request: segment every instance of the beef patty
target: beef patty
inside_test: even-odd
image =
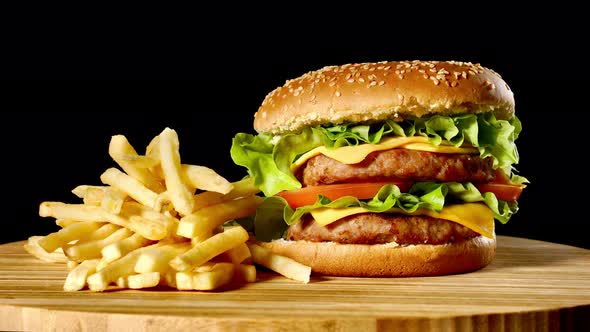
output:
[[[288,230],[287,239],[292,240],[306,240],[314,242],[331,241],[344,244],[380,244],[394,242],[401,244],[440,244],[457,241],[478,236],[479,234],[464,226],[451,221],[425,216],[409,216],[396,214],[376,213],[364,213],[346,217],[325,226],[318,225],[310,215],[305,215],[296,223],[290,226]]]
[[[464,154],[446,154],[404,149],[390,149],[392,150],[377,151],[370,154],[361,162],[356,164],[345,164],[323,155],[314,156],[299,170],[297,176],[303,185],[317,185],[342,183],[382,181],[391,180],[461,182],[465,181],[476,182],[491,182],[495,176],[492,158],[481,159],[478,155]]]

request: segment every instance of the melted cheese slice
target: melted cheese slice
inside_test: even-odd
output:
[[[362,144],[355,146],[346,146],[334,149],[329,149],[324,146],[318,147],[309,151],[298,158],[291,167],[293,173],[309,159],[317,155],[322,154],[345,164],[355,164],[360,162],[365,159],[367,155],[373,152],[397,148],[442,153],[478,153],[477,149],[473,147],[455,147],[451,145],[434,145],[430,143],[426,137],[420,136],[414,136],[410,137],[392,137],[384,139],[378,144]]]
[[[448,220],[458,223],[488,238],[494,238],[494,219],[493,212],[484,203],[466,203],[464,204],[458,204],[445,207],[440,212],[424,209],[420,209],[413,213],[407,213],[398,208],[394,208],[387,211],[387,213],[399,213],[409,215],[424,215],[436,218]],[[324,226],[342,218],[352,215],[362,213],[370,213],[371,211],[361,207],[354,207],[341,209],[322,208],[314,210],[310,212],[318,225]]]

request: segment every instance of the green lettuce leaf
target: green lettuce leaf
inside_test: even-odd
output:
[[[476,115],[444,116],[437,115],[427,118],[408,119],[401,122],[387,121],[376,124],[348,124],[321,126],[306,128],[299,133],[273,137],[265,134],[255,135],[240,133],[235,136],[232,143],[231,154],[234,163],[246,167],[258,186],[266,196],[271,196],[283,190],[299,189],[301,185],[291,171],[291,165],[299,156],[316,147],[324,145],[328,148],[336,148],[344,146],[355,146],[361,144],[378,144],[384,137],[399,136],[413,136],[418,135],[427,137],[432,144],[438,145],[444,142],[458,147],[467,144],[477,147],[482,158],[491,157],[495,168],[503,168],[509,175],[513,164],[518,164],[518,152],[514,143],[522,129],[517,116],[507,120],[497,120],[492,113]]]
[[[367,201],[363,201],[351,196],[345,196],[332,201],[324,196],[320,195],[314,204],[292,209],[282,197],[274,196],[266,198],[257,210],[254,222],[254,230],[256,238],[262,241],[268,241],[283,237],[287,228],[298,220],[305,214],[320,208],[338,208],[361,207],[375,213],[383,213],[393,208],[398,208],[408,213],[412,213],[419,209],[427,209],[439,211],[446,205],[457,204],[465,202],[483,202],[493,211],[495,219],[503,223],[507,222],[518,209],[517,202],[498,201],[493,193],[487,193],[481,194],[473,184],[468,182],[464,183],[452,182],[446,183],[424,182],[415,183],[408,193],[402,193],[396,185],[391,184],[383,186],[373,198]]]

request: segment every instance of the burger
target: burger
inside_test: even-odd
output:
[[[233,163],[245,167],[265,198],[256,212],[250,229],[256,242],[272,251],[310,266],[315,274],[339,276],[427,276],[453,274],[477,270],[487,265],[494,259],[496,250],[495,221],[506,223],[518,209],[517,200],[528,182],[514,169],[519,159],[515,142],[521,131],[521,124],[515,113],[514,95],[507,83],[494,71],[478,64],[453,61],[396,61],[328,66],[287,81],[266,96],[254,117],[255,134],[239,133],[233,138],[231,152]]]

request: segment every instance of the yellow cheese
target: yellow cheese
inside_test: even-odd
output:
[[[471,147],[456,147],[449,145],[434,145],[430,143],[426,137],[420,136],[414,136],[410,137],[391,137],[383,140],[378,144],[362,144],[355,146],[346,146],[334,149],[329,149],[324,146],[321,146],[309,151],[298,158],[290,169],[294,172],[309,159],[317,155],[322,154],[345,164],[353,164],[358,163],[365,159],[367,155],[373,152],[398,148],[443,153],[478,153],[478,149]]]
[[[420,209],[413,213],[407,213],[398,208],[394,208],[387,211],[387,213],[398,213],[412,215],[426,215],[435,218],[449,220],[460,224],[486,237],[490,238],[494,238],[494,218],[493,213],[484,203],[467,203],[463,204],[458,204],[445,207],[440,212],[424,209]],[[352,207],[350,208],[338,209],[322,208],[310,211],[317,224],[324,226],[342,218],[355,214],[372,212],[362,207]]]

